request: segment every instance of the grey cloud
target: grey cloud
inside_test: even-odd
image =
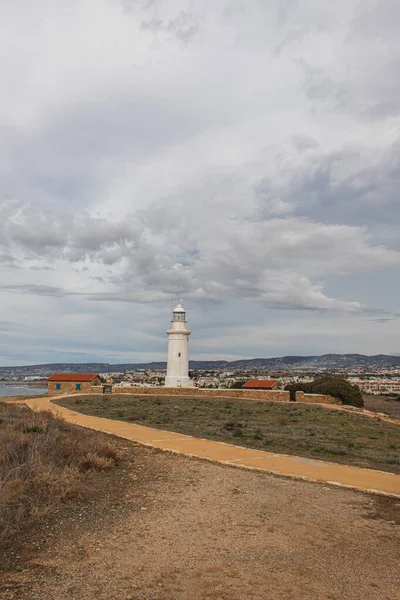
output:
[[[306,76],[305,77],[305,89],[308,99],[316,103],[323,101],[331,109],[340,109],[350,102],[349,97],[349,93],[345,85],[343,85],[328,76],[325,69],[312,67],[303,63]]]
[[[305,179],[292,196],[296,195],[296,205],[295,212],[306,215],[312,215],[329,223],[346,222],[352,224],[364,224],[373,228],[379,223],[390,225],[400,219],[399,189],[400,179],[400,163],[396,165],[397,146],[392,149],[391,155],[383,157],[382,162],[360,165],[343,181],[334,181],[333,170],[337,167],[351,161],[353,157],[340,156],[332,157],[322,164],[316,166],[315,170],[309,174],[309,180]]]
[[[178,39],[184,43],[187,43],[194,38],[198,31],[199,27],[199,23],[197,19],[195,14],[190,12],[181,11],[178,16],[174,19],[170,21],[167,27],[168,31],[174,33]]]
[[[0,250],[0,264],[7,266],[9,268],[19,268],[18,262],[17,261],[15,257],[9,251],[5,250]]]
[[[19,330],[24,328],[24,326],[19,323],[11,321],[8,321],[0,320],[0,330],[6,332]]]
[[[147,290],[149,291],[115,292],[102,292],[95,294],[87,294],[88,299],[92,301],[107,302],[141,303],[150,302],[152,303],[157,302],[169,302],[171,297],[168,293],[158,292],[155,290]]]
[[[293,136],[293,142],[296,148],[299,152],[302,152],[310,149],[314,149],[318,147],[319,145],[317,141],[309,136],[308,136],[304,134],[300,134]]]
[[[350,148],[328,154],[313,153],[302,166],[291,170],[283,184],[277,183],[272,178],[262,178],[254,188],[260,204],[260,210],[267,215],[271,213],[289,213],[314,219],[330,224],[343,223],[369,226],[373,232],[379,224],[390,226],[400,221],[399,187],[400,183],[399,140],[392,144],[382,152],[378,153],[361,148]]]
[[[105,264],[112,264],[118,261],[123,257],[125,248],[133,248],[138,245],[140,235],[132,221],[113,223],[105,219],[90,217],[86,215],[75,217],[66,214],[62,215],[51,215],[31,206],[25,209],[18,209],[15,215],[9,214],[5,227],[5,238],[3,243],[16,244],[36,257],[48,258],[56,257],[73,262],[81,261],[94,256]],[[41,265],[41,268],[52,269],[51,265]]]
[[[315,328],[340,314],[353,324],[354,340],[365,340],[355,321],[361,316],[375,345],[377,327],[393,326],[386,339],[395,334],[398,282],[387,274],[399,270],[399,122],[396,105],[400,89],[398,77],[398,2],[339,0],[334,3],[288,1],[203,3],[199,9],[193,2],[76,2],[67,15],[47,10],[51,0],[39,0],[39,7],[27,8],[22,21],[13,2],[0,7],[0,17],[12,34],[3,40],[8,61],[0,65],[4,91],[0,103],[0,271],[5,318],[12,321],[17,311],[36,323],[36,336],[53,348],[54,330],[45,334],[46,322],[35,322],[51,306],[54,322],[78,327],[69,343],[72,353],[83,321],[109,322],[109,344],[116,346],[134,312],[143,316],[131,323],[139,331],[153,307],[167,306],[171,297],[182,294],[187,301],[213,312],[211,325],[206,310],[196,326],[214,327],[217,347],[220,318],[237,302],[237,320],[270,315],[307,329],[304,321],[316,313]],[[49,17],[34,27],[37,9]],[[124,323],[116,333],[121,314]],[[92,28],[81,27],[90,20]]]
[[[18,220],[9,224],[9,235],[16,243],[35,253],[40,253],[43,249],[61,248],[67,243],[67,224],[62,222],[58,219],[45,218],[38,221],[38,215],[24,215],[23,220]]]
[[[225,226],[220,223],[212,224],[202,210],[197,214],[197,222],[192,225],[191,250],[184,241],[183,247],[178,241],[185,240],[186,219],[193,215],[193,208],[180,209],[183,219],[175,223],[175,243],[171,245],[171,229],[168,222],[163,226],[156,220],[157,238],[152,239],[152,214],[158,213],[156,206],[146,212],[146,226],[141,225],[138,216],[121,222],[112,222],[87,215],[71,219],[67,233],[58,241],[57,257],[71,263],[79,263],[88,259],[94,263],[118,266],[118,270],[109,276],[109,283],[123,288],[118,292],[93,292],[92,299],[135,301],[142,299],[158,301],[176,293],[201,300],[208,297],[221,300],[233,293],[246,297],[256,297],[261,302],[271,307],[358,311],[366,308],[357,301],[346,302],[326,296],[320,283],[311,280],[330,274],[358,272],[367,268],[400,265],[400,253],[372,244],[366,232],[360,228],[345,226],[329,226],[303,219],[272,219],[260,221],[232,221]],[[42,219],[38,218],[31,228],[26,221],[20,223],[14,238],[14,227],[9,229],[13,241],[32,249],[36,242],[35,257],[41,255],[46,262],[51,238],[41,238],[41,231],[46,228]],[[67,293],[58,288],[27,284],[17,289],[44,295],[54,295]],[[61,230],[64,220],[60,218],[53,230]],[[25,237],[23,223],[29,230]],[[186,256],[185,265],[178,259]],[[50,248],[50,256],[54,256],[54,248]]]
[[[36,284],[22,284],[20,285],[0,285],[0,290],[4,290],[8,292],[12,292],[26,294],[32,294],[42,296],[50,296],[61,297],[67,294],[67,293],[64,289],[53,286],[44,285]]]
[[[349,51],[353,52],[357,58],[349,68],[347,84],[351,87],[354,100],[352,108],[371,118],[386,118],[390,116],[397,117],[399,113],[400,77],[399,78],[400,59],[397,24],[400,20],[400,6],[396,0],[384,0],[377,2],[372,2],[364,6],[360,4],[350,28],[348,37]],[[361,51],[361,46],[367,38],[371,42],[366,54]]]
[[[371,319],[369,320],[378,323],[388,323],[393,321],[394,320],[398,319],[398,317],[394,316],[389,316],[385,317],[381,317],[373,319]]]
[[[400,17],[399,3],[395,0],[372,0],[368,2],[357,3],[349,2],[337,2],[329,7],[323,3],[294,3],[281,21],[282,38],[276,42],[276,51],[279,56],[291,56],[303,70],[305,91],[315,113],[326,111],[343,114],[350,113],[357,119],[384,119],[390,116],[398,117],[398,100],[400,89],[399,64],[399,49],[397,27]]]
[[[142,26],[143,30],[152,32],[154,34],[158,34],[162,33],[167,34],[169,33],[175,36],[177,40],[185,44],[194,38],[198,31],[199,27],[199,23],[198,18],[194,10],[180,10],[177,16],[169,20],[168,19],[164,20],[156,16],[142,22]],[[159,14],[158,9],[155,14]]]
[[[75,107],[66,106],[62,113],[56,115],[38,131],[27,137],[19,132],[11,132],[2,139],[7,142],[10,167],[6,173],[0,174],[2,189],[26,202],[39,202],[51,212],[63,202],[79,211],[81,204],[93,203],[102,190],[103,180],[113,176],[121,161],[145,161],[146,157],[159,153],[170,144],[177,144],[197,134],[205,125],[205,117],[186,106],[178,106],[172,94],[159,98],[154,97],[154,90],[140,90],[123,89],[112,98],[93,101],[88,100],[86,105]],[[54,237],[60,236],[54,232]]]

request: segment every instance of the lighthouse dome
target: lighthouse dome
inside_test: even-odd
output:
[[[179,302],[175,309],[173,311],[174,313],[179,312],[184,313],[185,311],[181,303]]]

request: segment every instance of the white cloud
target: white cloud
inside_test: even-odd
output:
[[[372,243],[367,232],[361,228],[342,225],[326,225],[299,218],[256,220],[237,218],[212,220],[208,212],[224,214],[225,204],[215,200],[198,206],[169,204],[170,218],[159,223],[158,216],[163,214],[163,207],[153,207],[145,212],[118,222],[87,216],[50,217],[37,211],[33,220],[31,210],[26,213],[18,210],[15,219],[12,214],[5,226],[7,249],[16,251],[15,257],[22,256],[21,265],[30,257],[41,260],[43,267],[50,267],[57,258],[65,271],[84,268],[79,277],[82,282],[92,276],[91,295],[94,299],[120,300],[137,302],[166,300],[172,294],[180,292],[190,299],[211,299],[222,301],[232,294],[256,298],[269,307],[359,311],[366,307],[356,301],[344,301],[326,296],[319,278],[378,268],[400,265],[400,253]],[[49,294],[53,288],[58,295],[60,289],[44,285],[19,284],[25,292]],[[45,277],[49,281],[59,280],[59,273],[49,271]],[[84,293],[85,290],[65,287],[66,293]],[[32,284],[37,275],[31,274]],[[98,279],[99,266],[102,277]],[[153,214],[156,222],[152,227]]]
[[[224,0],[198,5],[185,0],[142,1],[74,0],[61,9],[49,0],[40,0],[30,5],[18,0],[0,5],[1,73],[3,93],[0,102],[0,294],[11,322],[26,311],[34,321],[33,307],[66,324],[71,315],[86,315],[80,323],[90,337],[89,314],[96,320],[108,314],[110,350],[121,334],[114,306],[127,315],[132,306],[144,312],[140,323],[134,318],[135,328],[149,327],[150,304],[165,305],[175,293],[200,306],[213,301],[222,315],[233,297],[246,306],[293,311],[318,310],[324,323],[335,313],[348,313],[355,321],[371,309],[387,309],[347,291],[344,277],[355,274],[374,280],[374,273],[399,267],[398,224],[399,145],[398,82],[399,41],[394,23],[398,23],[399,5],[393,0],[367,0],[362,4],[355,0],[251,3]],[[38,343],[51,344],[37,324]],[[336,279],[335,294],[327,291],[331,280]],[[164,314],[154,317],[161,328]],[[242,354],[233,346],[229,353]]]

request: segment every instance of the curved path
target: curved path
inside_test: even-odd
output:
[[[361,490],[400,498],[400,475],[317,460],[296,456],[272,453],[209,440],[194,438],[190,436],[110,419],[87,415],[53,404],[48,397],[36,398],[26,400],[26,405],[35,410],[50,410],[54,413],[61,416],[68,422],[121,437],[154,448],[242,468],[259,470],[278,475]],[[64,397],[59,395],[57,399]]]

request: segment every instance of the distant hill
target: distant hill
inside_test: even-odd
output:
[[[317,369],[324,368],[333,369],[351,369],[359,367],[369,368],[400,367],[400,356],[386,355],[382,354],[371,356],[356,354],[327,354],[319,356],[291,356],[268,358],[245,359],[233,361],[190,361],[189,365],[191,370],[257,370],[262,371],[298,369],[302,368]],[[123,372],[127,370],[142,369],[148,369],[159,370],[166,369],[166,362],[152,362],[146,363],[111,364],[107,363],[56,363],[24,366],[0,367],[0,377],[5,378],[15,376],[41,376],[45,377],[55,372],[73,372],[77,373],[92,372]]]

